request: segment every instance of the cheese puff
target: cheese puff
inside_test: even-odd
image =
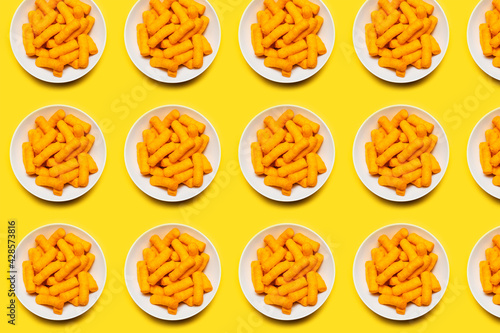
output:
[[[272,163],[282,155],[288,152],[295,145],[285,142],[280,144],[275,147],[263,157],[262,162],[262,163],[265,167],[269,167]],[[265,153],[264,149],[265,149],[270,146],[269,143],[276,135],[275,133],[275,136],[267,141],[262,147],[262,151]],[[280,131],[284,132],[283,130]]]
[[[422,243],[423,244],[426,246],[428,252],[432,252],[434,248],[434,243],[431,242],[418,235],[415,233],[410,233],[407,238],[409,242],[415,245]]]
[[[399,256],[400,250],[396,248],[393,251],[389,252],[389,254],[379,261],[376,265],[377,270],[380,274],[376,278],[376,282],[380,285],[384,284],[393,276],[402,270],[406,265],[406,263],[401,261],[394,262],[395,260],[385,269],[381,271],[380,269],[390,260],[385,259],[394,254],[398,254],[398,258]]]
[[[158,269],[165,263],[166,263],[171,256],[172,252],[172,250],[171,249],[167,247],[152,260],[146,264],[150,273],[154,272]]]
[[[145,57],[150,55],[151,50],[149,45],[148,42],[149,38],[147,29],[145,24],[138,24],[137,27],[137,39],[140,52],[141,55]]]
[[[290,267],[285,273],[284,271],[283,277],[285,282],[290,282],[296,276],[304,269],[309,266],[309,260],[308,258],[304,256],[297,261],[292,265]]]
[[[27,143],[23,143],[22,147],[23,155],[23,165],[24,163],[25,170],[28,175],[32,175],[36,173],[36,168],[34,162],[34,152],[32,146],[30,142],[25,142]]]
[[[316,252],[319,250],[320,244],[317,242],[302,234],[302,233],[298,233],[293,236],[293,241],[303,246],[306,244],[310,244],[314,252]]]
[[[297,244],[293,239],[288,239],[286,242],[286,246],[287,248],[292,254],[296,262],[300,260],[303,256],[303,254],[300,248]]]
[[[183,243],[184,244],[188,245],[192,244],[196,245],[199,251],[202,252],[205,250],[206,246],[207,245],[203,242],[198,240],[190,235],[186,233],[184,233],[179,236],[179,241]]]
[[[150,300],[151,304],[158,305],[166,306],[170,309],[177,309],[179,301],[176,299],[172,297],[159,295],[151,295]]]
[[[397,285],[393,287],[392,288],[393,295],[398,296],[411,291],[418,288],[423,284],[420,278],[416,277],[412,279]]]
[[[80,265],[69,274],[67,275],[66,279],[68,279],[78,275],[80,272],[84,271],[84,270],[88,264],[89,260],[87,256],[86,255],[82,255],[78,258],[80,258]]]
[[[35,23],[35,21],[33,27],[34,34],[38,36],[38,37],[43,36],[40,40],[34,44],[36,48],[40,48],[43,44],[53,36],[59,32],[61,27],[59,23],[53,24],[56,20],[58,15],[56,11],[52,10]],[[35,40],[36,42],[36,37]]]
[[[425,271],[421,274],[422,286],[422,304],[423,306],[427,306],[431,304],[432,298],[432,282],[431,277],[429,272]]]
[[[480,153],[480,161],[483,172],[486,176],[492,174],[492,169],[493,171],[491,160],[492,159],[491,154],[490,148],[487,142],[482,142],[479,147]]]
[[[66,4],[74,9],[78,6],[82,8],[85,15],[89,15],[90,12],[92,8],[91,6],[79,0],[64,0],[64,1]]]
[[[429,271],[427,270],[431,263],[431,260],[429,256],[427,255],[422,257],[424,261],[424,264],[413,273],[408,279],[410,279],[410,280],[416,277],[421,275],[423,271]]]
[[[34,276],[33,281],[35,285],[40,285],[46,280],[53,274],[59,270],[64,266],[64,263],[57,261],[53,262],[52,262],[47,265],[42,269]],[[38,269],[42,260],[43,260],[45,255],[37,261],[37,262],[34,263],[34,270],[36,273]],[[54,251],[50,251],[45,254],[56,251],[55,252],[57,256],[57,251],[55,248]]]
[[[296,275],[295,279],[297,279],[306,276],[307,273],[313,270],[316,266],[318,262],[318,259],[313,255],[308,255],[309,265]]]
[[[375,25],[377,33],[380,36],[384,35],[386,32],[390,30],[396,26],[400,26],[400,27],[398,27],[399,32],[397,33],[391,32],[392,37],[387,40],[388,41],[381,46],[383,46],[396,36],[403,31],[401,28],[400,24],[396,24],[399,20],[401,14],[397,11],[394,11],[386,17],[383,21],[378,24]],[[380,43],[377,43],[379,47],[381,47]],[[389,36],[388,34],[387,37]]]
[[[272,176],[269,176],[265,177],[264,182],[266,186],[278,187],[287,191],[290,191],[293,185],[292,183],[288,181],[288,179],[280,177]]]
[[[292,305],[293,305],[291,301],[288,297],[284,297],[279,295],[275,295],[269,294],[265,296],[264,301],[266,304],[271,305],[275,305],[280,306],[286,309],[291,309]]]
[[[318,14],[320,9],[319,5],[316,4],[311,2],[308,0],[293,0],[293,3],[299,7],[300,7],[303,9],[305,7],[310,7],[312,11],[313,14],[316,15]]]
[[[387,252],[390,252],[395,246],[387,236],[388,235],[381,235],[378,239],[378,241]]]
[[[73,289],[79,286],[79,280],[75,277],[73,277],[63,282],[56,284],[50,287],[49,290],[50,295],[55,296],[59,295],[60,294]]]
[[[83,270],[88,272],[92,266],[95,260],[95,255],[91,253],[87,253],[86,258],[87,256],[88,262],[87,260],[87,264]]]
[[[402,58],[402,57],[413,53],[421,49],[422,47],[420,40],[416,40],[399,47],[392,50],[392,56],[397,59]],[[417,60],[419,59],[415,59],[415,61]],[[408,61],[407,58],[406,61]]]
[[[380,67],[393,69],[400,72],[405,72],[407,67],[407,64],[402,60],[392,58],[384,57],[380,57],[378,63]]]
[[[146,145],[144,142],[139,142],[137,145],[137,158],[139,166],[140,171],[142,175],[148,175],[150,172],[150,167],[148,163],[148,153]]]
[[[303,151],[310,146],[309,141],[309,140],[305,138],[302,138],[302,139],[298,141],[293,145],[291,147],[283,156],[283,159],[285,163],[290,163]],[[295,170],[298,171],[300,170]]]
[[[377,271],[375,267],[375,265],[373,261],[367,261],[365,264],[365,269],[366,279],[368,287],[370,293],[375,294],[379,293],[379,286],[377,282],[376,281],[377,275]]]
[[[404,310],[406,308],[407,302],[401,297],[390,295],[380,295],[378,299],[380,304],[384,305],[388,305],[396,307],[396,309],[402,309]]]
[[[148,294],[150,291],[150,286],[148,282],[147,281],[149,275],[147,267],[145,262],[144,261],[141,261],[137,262],[137,276],[141,292],[144,294]]]
[[[77,39],[80,35],[85,34],[85,32],[88,28],[90,23],[89,19],[85,18],[81,18],[80,21],[80,28],[71,34],[65,41],[68,42],[74,39]]]
[[[56,297],[48,295],[37,295],[35,300],[37,304],[50,306],[61,310],[64,304],[60,299],[59,297]]]
[[[57,282],[61,282],[65,278],[73,271],[81,265],[81,261],[79,257],[75,256],[74,257],[67,261],[65,265],[57,272],[54,275],[55,278]]]
[[[160,252],[164,251],[167,247],[167,246],[158,235],[153,235],[150,239],[150,243]]]
[[[285,256],[287,252],[284,248],[280,248],[280,249],[272,254],[267,260],[262,263],[262,268],[264,273],[268,272],[282,260]]]
[[[365,145],[365,157],[368,169],[370,174],[374,175],[378,174],[379,168],[376,162],[377,157],[377,153],[373,142],[367,142]]]
[[[285,284],[278,287],[278,293],[280,296],[284,296],[288,295],[288,294],[299,290],[307,286],[308,286],[308,281],[305,277],[301,277],[301,278],[295,280],[291,282]],[[315,272],[310,272],[311,274],[315,274]]]
[[[377,270],[380,274],[382,272],[393,263],[397,260],[401,251],[396,247],[394,247],[390,252],[377,262],[376,263]]]
[[[202,264],[198,267],[198,271],[203,272],[207,265],[210,258],[210,256],[209,255],[205,253],[201,253],[200,257],[203,259],[203,260]]]
[[[260,294],[264,292],[264,285],[262,281],[263,275],[263,273],[261,265],[259,261],[254,261],[251,263],[252,281],[255,292]]]
[[[382,154],[398,140],[401,133],[398,129],[394,129],[375,145],[378,154]]]
[[[147,278],[147,282],[151,285],[155,285],[157,283],[165,276],[169,273],[173,271],[177,266],[177,263],[173,262],[172,260],[161,265],[158,269],[153,272],[151,272],[152,274]]]
[[[382,167],[386,164],[395,156],[401,152],[405,150],[405,144],[401,142],[399,142],[392,145],[376,158],[375,162],[377,166]],[[381,141],[380,146],[384,144],[385,139]]]
[[[195,260],[191,257],[190,257],[185,260],[181,262],[179,266],[174,269],[169,275],[170,280],[173,282],[177,281],[183,274],[193,266],[195,265]]]
[[[441,286],[438,280],[434,274],[432,273],[430,273],[432,289],[432,292],[435,293],[441,291]]]
[[[62,238],[57,241],[57,246],[64,255],[67,263],[68,262],[75,256],[72,249],[68,243]]]
[[[173,240],[179,237],[180,236],[180,232],[178,228],[172,228],[163,239],[163,242],[168,246],[170,246]]]
[[[193,273],[193,304],[194,306],[198,306],[202,305],[203,301],[204,288],[203,287],[203,280],[202,273],[200,272],[197,272]]]
[[[28,261],[24,261],[22,265],[23,273],[23,279],[26,290],[28,293],[32,294],[36,292],[36,286],[34,282],[34,272],[32,264],[32,262]]]
[[[52,188],[54,190],[58,191],[62,191],[64,184],[64,183],[59,180],[60,179],[44,176],[38,176],[35,180],[36,185],[46,187]]]

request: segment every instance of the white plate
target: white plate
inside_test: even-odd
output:
[[[102,131],[97,124],[92,118],[82,111],[73,107],[64,105],[53,105],[44,107],[35,111],[25,118],[17,128],[11,141],[10,154],[11,166],[17,179],[26,190],[35,196],[41,199],[53,202],[66,202],[77,198],[88,192],[97,182],[101,176],[106,162],[106,145]],[[95,137],[95,142],[90,152],[98,167],[99,171],[95,174],[90,175],[89,180],[89,184],[83,188],[75,188],[69,184],[65,186],[62,196],[58,196],[54,195],[52,189],[36,185],[35,180],[36,177],[26,174],[23,162],[22,153],[22,144],[29,141],[28,136],[28,131],[36,128],[35,120],[39,116],[43,116],[48,120],[58,109],[63,109],[67,115],[71,114],[92,125],[90,133]]]
[[[205,190],[210,184],[216,176],[220,164],[221,154],[221,149],[219,139],[214,127],[203,115],[192,109],[178,105],[168,105],[156,108],[146,113],[138,119],[129,132],[125,145],[125,162],[127,170],[134,183],[146,194],[158,200],[169,202],[178,202],[187,200],[196,196]],[[206,125],[205,134],[209,136],[210,140],[204,154],[208,159],[212,165],[213,170],[212,173],[204,175],[203,180],[203,185],[198,188],[189,188],[183,185],[180,185],[176,196],[170,196],[164,188],[152,186],[150,182],[151,175],[143,176],[140,171],[137,160],[137,143],[143,142],[142,132],[150,127],[149,121],[153,116],[157,116],[162,120],[171,110],[177,109],[181,115],[185,114],[196,120],[201,122]]]
[[[267,228],[255,235],[246,246],[242,254],[239,265],[239,279],[240,285],[245,296],[252,306],[261,313],[273,319],[287,321],[297,320],[309,316],[321,307],[330,295],[334,284],[336,270],[333,256],[328,246],[322,238],[316,233],[310,229],[300,225],[287,223],[275,225]],[[318,300],[316,305],[304,307],[302,305],[294,304],[290,315],[286,315],[282,313],[281,308],[265,304],[264,299],[264,295],[260,295],[255,292],[252,282],[251,275],[251,262],[257,260],[257,250],[265,246],[264,239],[268,234],[272,235],[276,238],[288,228],[292,228],[295,233],[301,233],[313,240],[320,243],[319,253],[324,254],[324,260],[318,272],[324,280],[327,286],[327,291],[318,294]]]
[[[480,42],[479,25],[486,22],[485,15],[487,11],[491,10],[494,8],[491,0],[481,0],[475,8],[469,20],[467,31],[467,40],[469,49],[472,56],[477,65],[487,74],[496,80],[500,80],[500,68],[493,67],[493,61],[494,57],[487,57],[483,54]]]
[[[127,19],[125,29],[125,43],[128,54],[130,58],[137,68],[144,74],[154,80],[165,83],[182,83],[193,79],[202,74],[211,64],[215,58],[219,49],[221,38],[221,30],[218,17],[214,9],[208,1],[204,0],[196,0],[202,4],[206,7],[204,15],[210,20],[204,35],[212,46],[213,53],[203,57],[203,66],[199,69],[189,69],[184,66],[180,66],[175,78],[169,77],[166,70],[151,67],[150,62],[151,57],[145,57],[141,56],[137,41],[137,25],[143,23],[142,16],[143,12],[151,8],[148,0],[139,0],[132,9]]]
[[[43,226],[36,229],[23,238],[17,247],[16,252],[15,268],[17,272],[16,285],[16,295],[21,304],[31,312],[36,315],[44,319],[57,321],[68,320],[80,316],[89,310],[97,301],[101,295],[105,286],[107,273],[105,257],[98,243],[88,233],[77,227],[66,224],[59,223]],[[35,238],[40,234],[44,235],[47,239],[59,228],[64,228],[67,234],[72,233],[81,238],[91,243],[92,245],[90,252],[96,256],[95,261],[89,272],[95,279],[99,288],[98,291],[89,295],[89,302],[87,306],[80,306],[76,307],[70,304],[65,305],[62,315],[53,314],[53,308],[37,304],[35,300],[35,294],[28,294],[23,281],[22,262],[29,260],[28,251],[31,248],[36,247]]]
[[[470,136],[467,149],[467,159],[470,172],[478,185],[486,192],[495,198],[500,199],[500,187],[493,185],[492,181],[494,176],[488,176],[484,175],[480,162],[479,144],[482,142],[486,142],[485,134],[486,130],[495,128],[492,123],[493,117],[500,115],[500,109],[496,109],[486,115],[477,123]]]
[[[415,107],[407,105],[394,105],[378,111],[369,117],[360,128],[355,138],[353,150],[353,159],[355,168],[359,178],[368,189],[375,194],[380,197],[387,200],[397,202],[407,202],[419,199],[432,191],[440,182],[446,172],[449,160],[449,149],[448,140],[442,127],[435,118],[425,111]],[[412,185],[408,186],[405,196],[399,196],[393,188],[385,187],[378,184],[378,176],[371,176],[366,165],[365,152],[365,143],[371,141],[371,130],[379,128],[378,121],[380,117],[385,115],[390,119],[402,109],[406,109],[410,115],[414,114],[427,121],[434,124],[434,129],[433,134],[438,137],[438,142],[432,153],[438,161],[442,169],[440,173],[432,176],[432,185],[427,188],[418,188]]]
[[[500,306],[493,303],[492,296],[484,293],[480,280],[480,274],[479,263],[486,260],[485,253],[486,249],[490,248],[494,245],[492,240],[495,235],[500,234],[500,226],[487,233],[477,242],[472,251],[469,258],[467,270],[467,276],[469,287],[474,297],[481,307],[494,316],[500,317]]]
[[[365,67],[368,70],[374,75],[383,80],[394,83],[408,83],[417,81],[425,77],[434,71],[439,65],[445,56],[449,42],[449,27],[447,18],[441,6],[435,0],[425,0],[435,8],[433,14],[438,19],[438,23],[432,35],[435,37],[441,48],[442,52],[438,55],[432,56],[432,64],[430,68],[426,69],[418,69],[410,65],[407,69],[405,77],[403,78],[397,76],[394,70],[380,67],[378,64],[379,57],[371,57],[367,51],[365,35],[365,25],[371,22],[371,12],[379,8],[377,0],[368,0],[360,9],[355,20],[353,32],[353,41],[357,56]]]
[[[70,66],[66,66],[61,78],[55,77],[52,71],[44,68],[37,67],[35,63],[36,57],[28,57],[23,46],[22,31],[22,25],[28,22],[28,13],[36,8],[34,0],[24,0],[18,8],[12,20],[10,32],[10,40],[12,49],[17,60],[24,69],[33,76],[40,80],[51,83],[68,83],[80,79],[92,70],[96,65],[100,59],[105,49],[107,32],[103,15],[97,5],[91,0],[82,0],[93,8],[89,14],[95,18],[95,23],[89,35],[90,35],[96,44],[99,51],[96,55],[90,56],[89,61],[89,66],[85,69],[75,69]]]
[[[335,155],[335,148],[333,138],[329,129],[323,121],[314,113],[302,107],[291,105],[281,105],[267,109],[256,116],[247,126],[242,135],[239,146],[239,161],[240,167],[247,181],[257,192],[266,197],[273,200],[283,202],[292,202],[304,199],[314,194],[325,184],[331,173],[334,165]],[[291,196],[284,196],[280,189],[264,185],[264,176],[255,175],[251,160],[251,143],[257,141],[257,130],[265,128],[264,119],[268,116],[272,116],[275,120],[288,109],[293,110],[295,114],[300,114],[321,126],[318,133],[324,137],[324,142],[318,153],[326,164],[328,172],[318,175],[318,182],[316,186],[312,188],[303,188],[298,185],[294,185]]]
[[[432,310],[439,302],[442,298],[447,288],[450,272],[448,259],[445,250],[439,241],[430,233],[424,229],[414,225],[401,223],[386,226],[374,232],[363,242],[358,251],[355,258],[353,268],[353,280],[358,294],[367,307],[380,316],[389,319],[399,321],[405,321],[415,319],[424,315]],[[433,293],[431,305],[419,307],[412,303],[408,303],[405,315],[398,315],[394,307],[379,304],[378,300],[378,296],[370,293],[366,284],[365,265],[366,261],[372,260],[371,253],[372,249],[379,246],[378,239],[381,235],[385,234],[390,238],[402,228],[406,228],[410,234],[415,233],[435,244],[433,251],[439,257],[437,263],[432,272],[439,281],[442,288],[438,293]]]
[[[248,6],[242,16],[239,27],[239,43],[241,51],[246,61],[253,70],[263,77],[271,81],[282,83],[296,83],[308,79],[318,72],[327,62],[333,50],[335,41],[335,28],[332,16],[325,4],[320,0],[313,0],[312,2],[317,4],[321,7],[318,15],[323,17],[324,22],[318,34],[326,46],[327,53],[318,57],[318,65],[313,69],[303,69],[298,66],[294,66],[290,79],[281,75],[281,71],[276,69],[270,68],[264,66],[264,57],[259,57],[255,55],[251,41],[251,24],[257,23],[257,12],[266,9],[262,0],[253,0]]]
[[[221,278],[221,266],[219,257],[215,248],[208,238],[196,229],[182,224],[164,224],[149,230],[140,236],[132,246],[127,256],[125,266],[125,280],[128,291],[133,300],[143,311],[156,318],[164,320],[173,321],[183,320],[196,315],[202,311],[208,306],[215,296],[219,287]],[[204,294],[202,305],[190,307],[185,304],[180,304],[176,315],[172,315],[168,313],[167,309],[161,306],[154,305],[150,303],[150,295],[145,295],[141,293],[137,278],[137,262],[144,260],[142,254],[144,249],[151,246],[149,241],[152,236],[156,234],[163,238],[172,228],[178,228],[181,234],[187,233],[206,244],[206,248],[204,252],[211,257],[204,271],[213,286],[213,291]]]

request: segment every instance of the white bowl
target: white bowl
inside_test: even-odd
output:
[[[474,297],[481,307],[494,316],[500,317],[500,306],[493,304],[492,295],[484,294],[480,279],[480,274],[479,263],[486,260],[485,253],[486,249],[490,248],[494,245],[492,240],[495,235],[500,234],[500,227],[497,227],[484,235],[476,244],[471,252],[468,263],[467,270],[467,278],[470,289]]]
[[[105,257],[98,243],[88,233],[77,227],[67,224],[58,223],[43,226],[34,230],[24,237],[17,247],[16,251],[15,270],[17,271],[16,288],[16,295],[18,299],[24,307],[34,314],[44,319],[56,321],[68,320],[80,316],[89,310],[97,301],[101,295],[105,286],[107,273]],[[90,252],[96,256],[95,261],[89,272],[95,279],[99,288],[98,291],[89,295],[89,302],[87,306],[75,306],[68,304],[64,305],[63,315],[58,315],[53,313],[53,308],[37,304],[35,300],[35,294],[28,294],[22,279],[22,262],[29,260],[28,251],[31,248],[36,247],[35,238],[40,234],[44,235],[47,239],[59,228],[64,228],[67,234],[72,233],[81,238],[91,243],[92,245]]]
[[[467,150],[467,158],[469,169],[476,183],[486,192],[495,198],[500,199],[500,187],[493,185],[492,181],[494,176],[488,176],[484,175],[480,162],[479,144],[482,142],[486,142],[485,134],[486,130],[495,128],[492,123],[493,117],[500,115],[500,108],[490,112],[481,119],[474,128],[469,138]]]
[[[354,23],[353,36],[354,48],[359,59],[368,71],[379,78],[386,81],[394,83],[408,83],[417,81],[425,77],[434,71],[439,65],[445,56],[449,42],[449,27],[447,18],[441,6],[435,0],[426,0],[426,2],[434,6],[433,16],[438,17],[438,23],[432,35],[435,37],[441,48],[442,52],[438,55],[432,56],[432,64],[430,68],[426,69],[418,69],[410,65],[407,69],[405,77],[403,78],[397,76],[394,70],[380,67],[378,64],[379,57],[371,57],[368,52],[366,45],[365,30],[365,25],[371,22],[371,12],[379,8],[377,0],[367,0],[358,13]]]
[[[240,141],[238,154],[240,167],[247,181],[257,192],[266,197],[273,200],[283,202],[292,202],[304,199],[314,194],[325,184],[331,173],[333,168],[335,157],[335,148],[332,134],[324,122],[314,113],[302,107],[291,105],[280,105],[268,109],[260,113],[249,123],[244,131]],[[264,119],[268,116],[272,116],[275,120],[288,109],[293,110],[295,114],[300,114],[320,125],[320,129],[318,133],[324,137],[324,142],[318,153],[326,164],[328,172],[318,175],[318,184],[312,188],[303,188],[299,185],[295,185],[292,190],[291,196],[284,196],[280,189],[264,185],[264,176],[255,175],[251,160],[251,143],[257,141],[257,130],[265,128]]]
[[[98,6],[91,0],[82,0],[93,8],[89,14],[95,18],[95,23],[89,35],[90,35],[96,44],[99,52],[89,58],[89,66],[85,69],[75,69],[70,66],[66,66],[61,78],[55,77],[52,71],[44,68],[37,67],[35,63],[36,58],[27,56],[24,48],[22,36],[22,25],[28,22],[28,13],[36,8],[34,0],[24,0],[18,8],[14,15],[11,25],[10,32],[10,41],[13,52],[18,62],[26,71],[39,80],[51,83],[68,83],[80,79],[92,70],[96,65],[100,59],[105,49],[107,33],[104,18]]]
[[[164,224],[148,230],[137,239],[132,246],[127,256],[125,266],[125,280],[128,291],[134,301],[143,311],[156,318],[164,320],[173,321],[183,320],[194,316],[202,311],[208,306],[215,296],[219,287],[221,278],[221,266],[219,257],[215,248],[208,238],[196,229],[182,224]],[[163,238],[172,228],[178,228],[181,234],[187,233],[206,244],[206,248],[204,252],[211,257],[204,271],[213,286],[213,291],[204,294],[202,305],[190,307],[184,304],[180,304],[176,315],[172,315],[168,313],[166,308],[159,306],[150,303],[150,295],[145,295],[141,293],[137,278],[137,262],[144,260],[142,254],[144,249],[151,246],[149,241],[152,236],[156,234]]]
[[[355,258],[353,268],[353,278],[356,290],[359,296],[368,308],[382,317],[393,320],[400,321],[406,321],[418,318],[431,311],[439,302],[442,298],[447,288],[450,272],[448,259],[445,250],[439,241],[430,233],[424,229],[414,225],[402,223],[386,226],[374,232],[363,242],[358,251]],[[408,303],[405,315],[398,315],[395,308],[388,306],[379,304],[378,299],[378,295],[371,294],[368,289],[366,281],[365,268],[366,261],[372,260],[371,253],[372,249],[379,246],[378,239],[381,235],[385,234],[390,238],[402,228],[406,228],[409,233],[415,233],[435,244],[433,251],[439,257],[437,263],[432,272],[439,281],[442,288],[438,293],[433,293],[431,305],[419,307],[412,303]]]
[[[11,141],[10,156],[11,166],[16,177],[21,184],[28,192],[41,199],[53,202],[64,202],[76,199],[89,191],[97,182],[101,176],[106,162],[106,143],[102,131],[94,120],[84,112],[74,107],[63,105],[54,105],[44,107],[35,111],[25,118],[17,128]],[[36,185],[35,180],[36,177],[28,175],[25,171],[22,155],[22,144],[29,141],[28,136],[28,131],[37,127],[35,121],[38,116],[43,116],[48,120],[58,109],[63,109],[67,115],[71,114],[92,125],[90,133],[96,138],[93,146],[89,153],[95,161],[99,169],[97,173],[89,176],[89,184],[83,188],[75,188],[68,184],[64,188],[62,196],[58,196],[54,195],[52,189]]]
[[[213,53],[203,57],[203,66],[199,69],[189,69],[184,66],[180,66],[175,78],[167,76],[167,70],[151,67],[150,62],[151,57],[145,57],[141,56],[137,40],[137,25],[143,23],[142,16],[143,12],[150,9],[149,0],[139,0],[132,9],[127,19],[125,27],[125,43],[128,54],[135,66],[144,74],[154,80],[165,83],[182,83],[194,79],[203,73],[211,64],[214,60],[219,49],[221,38],[221,30],[218,17],[214,9],[208,1],[204,0],[196,0],[206,7],[204,15],[210,19],[209,23],[204,34],[211,45]]]
[[[221,149],[219,139],[214,127],[205,117],[196,111],[187,107],[178,105],[168,105],[156,108],[146,113],[138,119],[129,132],[125,145],[125,163],[129,175],[138,188],[139,188],[146,194],[158,200],[168,202],[178,202],[187,200],[196,196],[205,190],[210,184],[216,176],[220,164],[221,154]],[[157,116],[162,120],[170,111],[177,109],[181,115],[185,114],[196,120],[201,122],[206,125],[205,134],[209,136],[210,140],[204,154],[212,164],[213,172],[203,176],[203,185],[198,188],[189,188],[183,185],[179,186],[176,196],[171,196],[167,194],[167,190],[163,188],[152,186],[150,183],[150,175],[143,176],[140,171],[137,160],[137,143],[143,142],[142,132],[150,127],[149,121],[153,116]]]
[[[276,69],[264,66],[264,57],[259,57],[255,55],[251,41],[251,25],[257,22],[257,12],[266,9],[262,0],[253,0],[248,6],[242,16],[239,27],[239,43],[241,51],[248,65],[256,72],[263,77],[271,81],[281,83],[296,83],[308,79],[318,72],[326,63],[330,57],[335,43],[335,28],[333,19],[326,5],[320,0],[312,0],[321,7],[318,15],[323,17],[324,21],[323,25],[318,33],[325,45],[328,52],[324,55],[318,56],[318,65],[313,69],[303,69],[298,66],[294,66],[290,79],[281,75],[281,71]]]
[[[485,15],[487,11],[491,10],[494,8],[491,0],[481,0],[475,8],[469,20],[467,31],[467,40],[469,49],[472,56],[477,65],[487,74],[496,80],[500,80],[500,68],[493,67],[493,61],[494,57],[487,57],[483,54],[480,42],[479,25],[486,22]]]
[[[300,225],[287,223],[271,226],[261,231],[251,239],[245,248],[242,254],[239,265],[239,280],[241,288],[246,298],[256,310],[265,315],[276,320],[289,321],[301,319],[310,315],[320,308],[328,298],[332,290],[334,283],[336,270],[333,256],[326,242],[316,233],[310,229]],[[290,315],[283,314],[280,308],[272,305],[265,304],[264,299],[264,295],[260,295],[255,292],[252,282],[251,275],[251,262],[257,260],[257,250],[265,246],[264,239],[266,235],[270,234],[276,238],[288,228],[292,228],[297,233],[301,233],[313,240],[320,243],[319,253],[324,254],[324,260],[318,272],[324,280],[328,289],[324,292],[318,294],[318,300],[316,305],[304,307],[298,304],[294,304]]]
[[[359,178],[362,182],[371,192],[384,199],[396,202],[409,202],[423,197],[432,191],[440,182],[446,172],[449,160],[449,149],[448,140],[442,127],[435,118],[425,111],[415,107],[407,105],[394,105],[380,110],[369,117],[360,128],[355,138],[353,150],[353,159],[355,168]],[[406,109],[410,115],[414,114],[425,120],[434,124],[434,129],[433,134],[438,137],[438,142],[432,153],[438,161],[441,167],[441,172],[432,176],[432,185],[427,188],[418,188],[412,185],[408,186],[405,196],[399,196],[393,188],[385,187],[378,184],[378,176],[371,176],[366,165],[365,152],[365,143],[371,141],[371,130],[379,128],[378,119],[382,116],[386,116],[390,119],[402,109]]]

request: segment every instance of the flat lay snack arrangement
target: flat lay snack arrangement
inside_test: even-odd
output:
[[[500,228],[496,214],[500,197],[500,0],[245,0],[14,0],[1,2],[0,19],[4,52],[0,52],[0,113],[1,195],[0,224],[2,308],[1,331],[69,332],[205,332],[241,333],[325,331],[354,332],[418,333],[496,331],[500,314]]]

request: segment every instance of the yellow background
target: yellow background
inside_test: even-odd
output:
[[[498,202],[480,189],[471,177],[466,160],[467,139],[475,124],[488,112],[498,107],[499,86],[476,66],[468,51],[466,37],[467,22],[477,1],[440,0],[449,20],[451,35],[450,46],[443,62],[432,75],[418,83],[407,85],[388,84],[372,76],[357,59],[352,44],[352,25],[363,0],[325,1],[335,20],[337,39],[331,58],[320,72],[308,81],[293,85],[274,84],[260,77],[248,66],[240,52],[237,35],[240,18],[248,2],[241,0],[212,0],[221,21],[222,41],[219,53],[211,67],[198,79],[183,85],[155,84],[136,69],[127,55],[123,38],[125,20],[136,0],[97,0],[107,22],[108,40],[102,59],[90,74],[75,83],[63,85],[45,84],[33,78],[18,65],[10,49],[9,34],[11,19],[20,1],[2,1],[0,13],[1,48],[0,57],[0,146],[1,156],[0,233],[2,237],[0,270],[5,271],[5,237],[7,219],[14,218],[18,220],[18,241],[33,229],[54,222],[66,222],[83,228],[99,242],[107,259],[108,279],[104,293],[93,309],[78,319],[61,323],[43,321],[18,305],[17,329],[23,331],[79,332],[132,331],[171,329],[186,332],[271,332],[275,330],[295,332],[335,330],[340,332],[351,331],[418,332],[467,331],[498,328],[498,320],[478,306],[468,288],[466,274],[467,260],[474,245],[483,234],[497,226]],[[382,319],[367,308],[357,296],[352,280],[352,263],[359,245],[373,230],[397,222],[409,222],[427,229],[440,240],[448,254],[451,270],[450,285],[441,303],[427,316],[412,322],[398,323]],[[312,228],[329,243],[335,258],[337,274],[332,294],[322,308],[305,320],[287,323],[270,320],[256,312],[246,300],[238,284],[238,261],[245,245],[261,229],[282,222],[295,222]],[[367,117],[381,108],[400,103],[414,105],[430,112],[442,124],[449,138],[451,153],[449,168],[441,184],[424,199],[408,204],[394,204],[377,198],[362,185],[355,172],[352,160],[352,144],[358,128]],[[246,125],[256,114],[269,107],[285,103],[300,105],[318,114],[328,125],[335,139],[337,156],[332,175],[324,187],[310,199],[292,204],[279,204],[266,199],[252,189],[239,171],[237,156],[239,139]],[[168,204],[151,199],[136,188],[126,172],[123,149],[127,133],[135,121],[148,110],[166,104],[181,104],[198,110],[210,120],[218,132],[222,147],[221,167],[213,184],[199,198],[180,204]],[[178,323],[159,321],[142,312],[133,302],[124,285],[123,266],[130,247],[143,232],[157,225],[170,222],[183,223],[197,228],[211,239],[219,253],[222,265],[221,287],[211,305],[195,318]],[[87,112],[101,125],[108,147],[107,164],[101,179],[87,195],[74,202],[55,204],[42,201],[29,194],[16,180],[9,163],[9,144],[16,127],[29,113],[43,106],[60,103],[71,105]],[[5,278],[0,281],[1,319],[2,332],[7,326],[3,308],[7,305]],[[130,106],[122,103],[121,97],[135,95]]]

